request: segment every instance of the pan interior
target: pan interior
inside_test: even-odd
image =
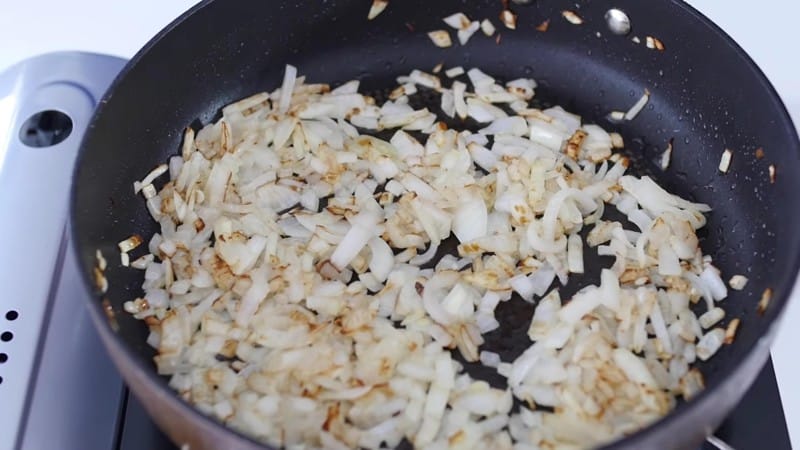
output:
[[[286,63],[294,64],[309,81],[336,83],[358,78],[364,91],[377,92],[395,86],[395,78],[416,68],[428,71],[437,64],[478,68],[503,80],[530,76],[538,81],[537,100],[542,105],[557,104],[625,137],[627,154],[634,160],[633,174],[649,174],[672,193],[713,206],[702,240],[703,251],[711,254],[726,279],[737,273],[750,278],[745,291],[731,291],[724,305],[729,318],[742,317],[736,344],[724,348],[713,360],[700,366],[712,386],[760,339],[789,293],[795,272],[795,255],[800,244],[795,225],[800,221],[797,196],[800,179],[788,175],[800,169],[796,142],[791,142],[782,106],[757,72],[721,34],[695,18],[691,12],[670,2],[618,1],[613,5],[626,11],[633,21],[634,34],[658,36],[667,48],[662,52],[631,42],[631,36],[614,36],[604,25],[605,4],[586,2],[578,11],[586,22],[576,27],[559,16],[571,2],[534,2],[536,6],[516,7],[518,26],[512,32],[497,20],[501,2],[395,1],[375,21],[367,22],[365,3],[332,1],[260,2],[228,0],[209,3],[152,43],[136,57],[113,86],[86,137],[75,179],[73,226],[80,257],[88,279],[97,248],[115,262],[116,243],[134,233],[149,237],[157,230],[140,197],[135,196],[131,184],[179,150],[183,127],[190,123],[197,127],[214,119],[223,105],[253,93],[278,87]],[[124,313],[121,304],[141,294],[142,273],[111,264],[106,274],[111,286],[107,297],[116,313],[119,337],[144,367],[152,367],[153,350],[145,344],[147,327]],[[525,335],[533,307],[523,302],[507,302],[497,314],[503,327],[488,337],[487,347],[508,358],[530,345]],[[440,19],[459,10],[476,19],[490,18],[498,28],[499,37],[487,38],[478,32],[467,45],[438,50],[429,40],[425,32],[446,27]],[[646,89],[652,93],[648,105],[635,120],[615,125],[604,119],[610,110],[627,110]],[[774,304],[764,317],[756,314],[756,305],[764,288],[775,288]],[[675,143],[671,165],[665,172],[656,163],[670,139]],[[735,153],[729,173],[718,172],[719,158],[726,147]],[[770,183],[768,165],[778,167],[777,183]],[[572,281],[576,287],[598,279],[590,275]],[[534,27],[550,18],[548,32],[537,32]],[[767,157],[756,159],[756,149],[763,148]],[[586,265],[599,270],[601,260]]]

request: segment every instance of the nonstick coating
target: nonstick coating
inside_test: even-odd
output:
[[[190,123],[196,128],[216,118],[222,106],[247,95],[279,86],[285,63],[292,63],[311,81],[334,83],[359,78],[365,90],[376,92],[392,86],[396,76],[437,65],[476,67],[505,80],[523,76],[538,80],[537,99],[542,105],[560,104],[590,121],[623,134],[637,174],[649,174],[671,191],[713,206],[701,243],[727,278],[736,273],[750,279],[744,291],[731,291],[724,305],[729,318],[743,318],[736,341],[702,367],[709,389],[655,425],[616,444],[623,448],[675,448],[699,441],[715,427],[740,398],[766,358],[776,319],[784,306],[796,276],[800,251],[799,148],[796,133],[778,96],[750,59],[721,31],[681,1],[629,0],[579,2],[544,0],[513,8],[519,16],[516,30],[505,29],[498,19],[501,1],[452,1],[395,0],[374,22],[365,20],[370,1],[257,1],[229,0],[204,2],[171,25],[135,56],[105,96],[85,137],[75,175],[72,216],[73,240],[89,287],[97,248],[111,263],[106,273],[111,289],[102,297],[91,286],[92,314],[109,351],[130,385],[157,421],[175,441],[192,443],[191,448],[252,448],[253,442],[221,427],[184,404],[154,372],[153,350],[145,344],[146,327],[122,311],[122,303],[141,294],[142,272],[118,266],[116,243],[134,233],[149,237],[157,230],[141,198],[133,194],[132,183],[179,150],[183,128]],[[533,308],[522,302],[507,302],[497,315],[504,327],[488,336],[486,348],[499,351],[506,361],[530,345],[525,334]],[[476,19],[490,18],[498,28],[500,42],[477,33],[465,47],[435,48],[425,32],[446,27],[440,19],[459,10]],[[611,6],[623,9],[632,18],[633,32],[626,37],[610,34],[602,17]],[[648,105],[635,120],[615,125],[604,118],[610,110],[627,110],[647,88],[652,93]],[[759,297],[766,287],[774,288],[774,297],[765,315],[755,313]],[[635,34],[643,41],[648,34],[659,38],[667,48],[661,52],[630,41]],[[675,143],[671,167],[665,172],[656,163],[670,139]],[[717,171],[718,160],[725,148],[733,150],[733,162],[727,175]],[[586,20],[582,26],[571,25],[560,16],[561,9],[574,9]],[[112,330],[99,299],[106,298],[114,312],[117,329]],[[777,166],[777,182],[770,184],[768,165]],[[535,31],[535,26],[550,18],[548,32]],[[591,265],[596,274],[605,262],[598,259]],[[756,148],[763,148],[765,158],[756,159]]]

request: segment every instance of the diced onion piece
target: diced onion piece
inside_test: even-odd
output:
[[[368,243],[373,236],[374,232],[374,227],[377,221],[373,213],[362,212],[352,220],[352,224],[350,228],[334,251],[330,258],[330,262],[340,271],[344,269]]]
[[[140,181],[134,184],[134,191],[138,194],[146,185],[151,185],[153,181],[168,171],[169,167],[167,164],[160,164],[149,173]]]
[[[147,254],[131,262],[130,266],[137,269],[141,270],[145,270],[150,263],[154,260],[154,256],[151,254]]]
[[[578,14],[573,11],[569,10],[566,10],[562,11],[562,17],[563,17],[570,23],[574,25],[579,25],[583,24],[583,20]]]
[[[613,111],[609,113],[608,118],[613,121],[621,121],[625,119],[625,112],[619,111]]]
[[[721,347],[725,339],[725,330],[721,328],[715,328],[707,333],[701,338],[696,347],[697,356],[701,361],[706,361],[714,355]]]
[[[468,114],[468,107],[465,100],[464,96],[467,85],[459,81],[455,81],[452,86],[453,90],[454,105],[456,114],[462,119],[466,119]]]
[[[671,162],[672,153],[673,147],[672,140],[670,140],[669,144],[663,153],[661,157],[660,164],[662,170],[667,170]]]
[[[107,267],[107,262],[102,253],[101,250],[97,249],[95,253],[95,255],[97,262],[97,268],[101,271],[105,271]]]
[[[625,114],[624,119],[629,121],[635,119],[649,101],[650,93],[646,88],[644,93],[639,99]]]
[[[549,28],[550,23],[550,19],[546,19],[534,28],[540,32],[546,32]]]
[[[444,30],[435,30],[428,33],[429,39],[438,47],[443,48],[452,47],[452,41],[450,36],[448,32]]]
[[[142,187],[142,193],[144,198],[146,199],[150,199],[156,196],[157,192],[155,188],[152,184],[149,184]]]
[[[443,21],[449,26],[457,30],[464,29],[468,27],[471,22],[469,18],[463,13],[458,12],[444,18]]]
[[[269,292],[269,269],[262,268],[251,272],[252,283],[250,287],[242,297],[239,308],[236,315],[235,321],[238,326],[243,326],[250,322],[254,313],[256,312],[260,304]]]
[[[387,0],[373,0],[370,9],[368,13],[368,20],[372,20],[382,13],[388,5],[389,1]]]
[[[139,235],[135,234],[117,244],[120,251],[124,253],[127,253],[135,249],[142,244],[143,240]]]
[[[664,242],[658,250],[658,271],[660,275],[669,276],[680,276],[683,270],[680,264],[680,261],[677,255],[668,242]]]
[[[480,197],[468,197],[458,206],[453,217],[453,232],[460,242],[468,242],[487,235],[488,212],[484,200]]]
[[[768,307],[772,297],[773,292],[771,288],[767,288],[763,291],[757,306],[757,312],[763,315]]]
[[[482,20],[480,24],[480,27],[482,31],[485,35],[490,37],[491,36],[495,34],[496,28],[488,18],[483,20]]]
[[[659,39],[652,36],[646,36],[646,44],[647,48],[654,49],[661,51],[663,51],[665,48],[663,44]]]
[[[700,275],[700,279],[710,291],[714,299],[718,301],[727,297],[727,288],[724,282],[721,278],[718,270],[712,266],[708,266]]]
[[[370,270],[379,282],[385,282],[394,266],[394,256],[391,248],[384,240],[374,236],[368,243],[372,254],[369,265]]]
[[[480,356],[480,362],[485,366],[490,367],[497,368],[501,361],[500,356],[496,353],[488,351],[481,351]]]
[[[480,24],[476,21],[471,23],[468,27],[457,30],[457,35],[460,43],[462,46],[467,44],[467,43],[472,36],[476,32],[480,29]]]
[[[505,9],[500,12],[500,20],[507,28],[512,30],[516,29],[517,21],[517,15],[510,10]]]
[[[583,248],[583,243],[579,234],[573,234],[568,237],[567,244],[568,270],[572,273],[577,273],[579,274],[584,273]]]
[[[729,285],[732,289],[737,290],[743,290],[749,280],[745,276],[737,274],[731,277],[729,281]]]
[[[733,343],[735,339],[736,333],[741,322],[739,318],[735,318],[730,321],[728,326],[725,331],[724,343],[729,345]]]
[[[559,312],[559,318],[567,323],[577,323],[584,315],[588,314],[601,304],[602,297],[595,291],[588,291],[586,292],[576,294]]]
[[[461,75],[465,73],[464,69],[460,66],[457,66],[452,68],[445,70],[445,74],[450,78],[454,78]]]
[[[698,319],[701,326],[705,329],[707,329],[713,326],[725,317],[725,312],[722,308],[716,307],[701,315]]]
[[[287,112],[291,103],[294,88],[296,83],[297,71],[296,67],[286,64],[283,81],[281,87],[281,92],[278,104],[278,110],[281,114]]]
[[[627,378],[636,383],[649,388],[657,388],[658,385],[646,365],[644,360],[633,354],[630,350],[621,348],[613,349],[613,358],[618,367],[624,372]]]
[[[725,149],[722,154],[718,168],[720,172],[725,173],[728,171],[730,166],[732,157],[732,153],[730,149]]]

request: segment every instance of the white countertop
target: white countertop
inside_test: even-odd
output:
[[[0,0],[0,71],[17,61],[42,53],[61,50],[80,50],[111,54],[129,58],[158,31],[195,2],[191,0],[141,0],[129,2],[98,0],[72,0],[68,2],[57,0]],[[689,2],[712,19],[732,36],[756,61],[778,90],[796,122],[800,125],[800,64],[797,60],[793,34],[796,19],[800,14],[800,2],[793,0],[762,0],[755,2],[748,0],[690,0]],[[774,363],[792,442],[800,448],[800,378],[800,359],[796,358],[793,346],[800,343],[800,327],[787,325],[800,319],[800,297],[790,303],[785,320],[772,349]]]

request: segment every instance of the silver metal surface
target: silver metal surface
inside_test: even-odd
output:
[[[631,30],[631,22],[629,16],[621,10],[613,7],[606,12],[605,17],[609,30],[613,33],[619,35],[627,35]]]
[[[717,437],[712,435],[712,436],[707,437],[706,441],[715,447],[720,450],[735,450],[735,448],[731,446],[721,439]]]
[[[125,61],[118,58],[84,53],[54,53],[26,60],[0,74],[0,233],[0,284],[4,292],[0,299],[0,338],[0,352],[6,355],[0,366],[0,450],[62,448],[107,449],[116,426],[122,384],[98,341],[82,299],[77,296],[79,277],[68,253],[65,232],[72,168],[83,133],[98,101]],[[71,118],[73,130],[67,138],[54,146],[37,148],[26,146],[19,138],[21,125],[34,114],[49,110],[61,111]],[[9,310],[17,313],[14,321],[4,319]],[[42,123],[42,129],[47,131],[48,123]]]

